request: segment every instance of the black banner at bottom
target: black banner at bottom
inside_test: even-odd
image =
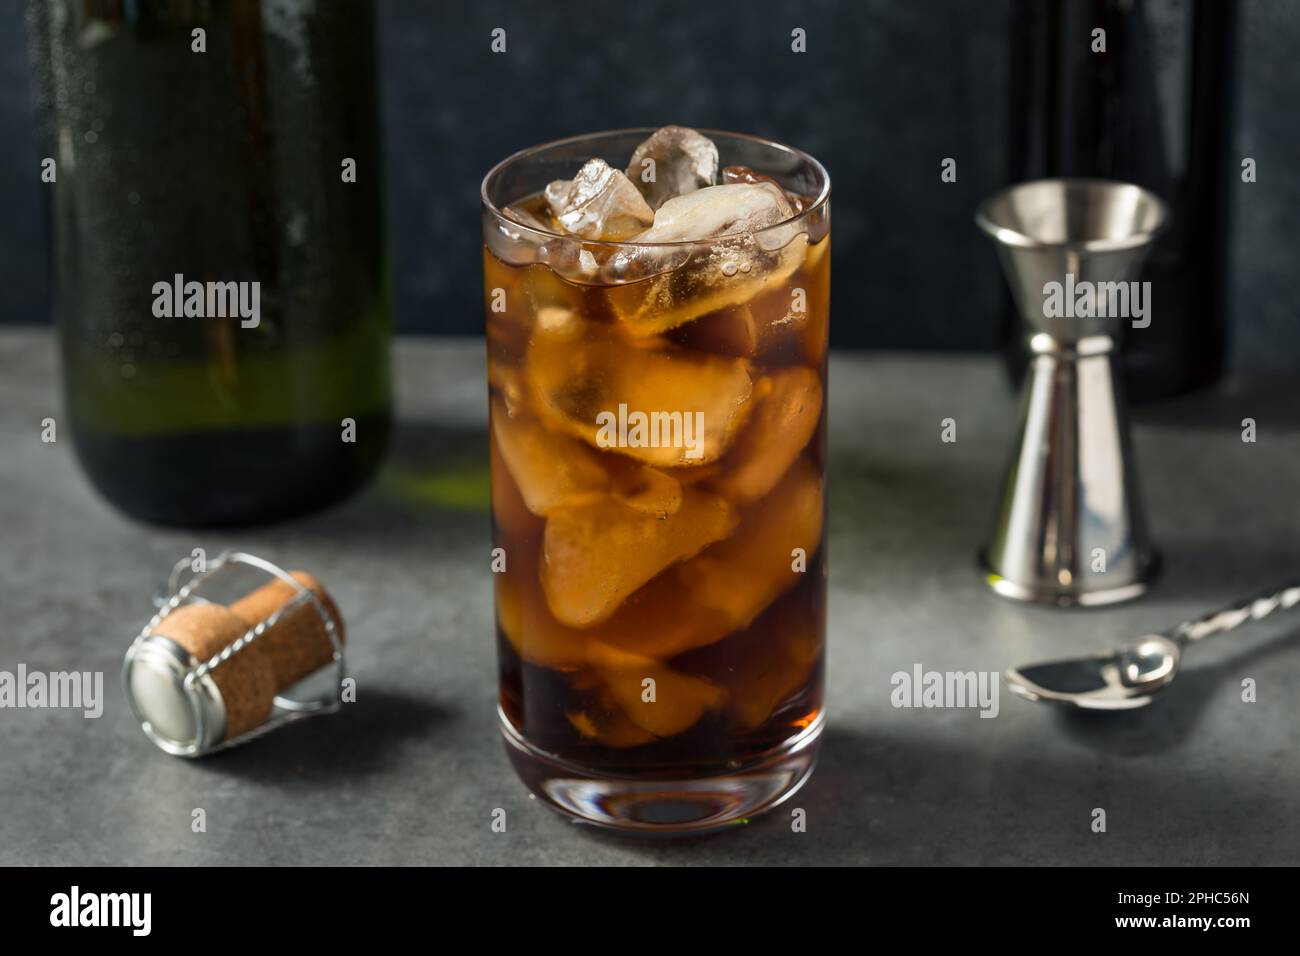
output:
[[[459,932],[480,932],[495,941],[504,933],[553,932],[559,923],[584,936],[603,926],[654,933],[686,919],[713,925],[726,934],[780,934],[785,926],[806,935],[810,918],[820,925],[849,927],[855,935],[923,933],[926,941],[995,934],[1026,940],[1131,935],[1137,938],[1195,934],[1229,943],[1242,931],[1286,925],[1294,872],[1284,869],[1091,869],[1069,868],[830,869],[801,867],[784,869],[566,869],[544,873],[526,869],[277,869],[249,868],[0,870],[0,915],[7,934],[77,934],[77,942],[194,939],[257,928],[258,941],[342,943],[350,939],[373,941],[375,932],[417,932],[456,923]]]

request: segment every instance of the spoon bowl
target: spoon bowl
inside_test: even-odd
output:
[[[1163,634],[1150,634],[1117,648],[1086,657],[1037,663],[1004,671],[1004,679],[1011,691],[1029,700],[1054,702],[1094,710],[1125,710],[1143,707],[1174,680],[1180,664],[1183,648],[1207,638],[1229,633],[1281,611],[1300,607],[1300,581],[1256,595],[1200,617],[1183,622]]]
[[[1157,694],[1171,683],[1181,662],[1181,648],[1177,642],[1163,635],[1151,634],[1121,648],[1086,657],[1047,662],[1004,671],[1004,679],[1012,691],[1030,700],[1066,703],[1085,709],[1102,710],[1133,709],[1147,705]]]

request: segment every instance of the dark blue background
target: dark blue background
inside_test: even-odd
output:
[[[1001,282],[992,250],[970,223],[977,201],[1005,182],[1011,0],[820,0],[816,2],[660,0],[653,2],[446,2],[379,0],[380,61],[399,330],[471,334],[481,329],[477,188],[485,169],[513,150],[558,136],[610,127],[675,123],[738,129],[789,141],[824,160],[834,181],[834,339],[837,345],[984,350],[997,345]],[[1240,33],[1236,152],[1258,159],[1259,183],[1232,186],[1232,325],[1237,361],[1251,366],[1297,364],[1300,348],[1300,273],[1295,258],[1300,199],[1300,125],[1294,120],[1300,99],[1300,2],[1244,0]],[[0,0],[0,322],[47,322],[49,281],[44,197],[32,138],[22,0]],[[507,29],[508,53],[490,53],[490,33],[495,26]],[[940,183],[940,160],[958,159],[958,183]],[[807,30],[808,53],[790,53],[790,30]]]

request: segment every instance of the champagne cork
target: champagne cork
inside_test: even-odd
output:
[[[254,730],[272,715],[275,696],[334,661],[334,645],[314,601],[288,609],[272,626],[223,660],[214,661],[229,647],[300,594],[298,589],[277,578],[225,606],[214,603],[182,604],[145,633],[128,651],[124,674],[128,697],[151,737],[168,751],[193,756]],[[316,597],[332,622],[340,645],[345,635],[342,619],[333,601],[318,580],[305,571],[294,571],[290,575]],[[200,664],[216,664],[200,679],[185,687],[184,675]]]
[[[333,659],[333,648],[318,612],[310,602],[290,611],[259,639],[252,652],[262,654],[275,678],[277,693],[327,665]],[[229,611],[251,627],[297,596],[298,590],[282,580],[275,579],[230,605]],[[341,617],[333,601],[317,579],[305,571],[298,570],[290,573],[298,583],[312,592],[325,608],[334,625],[339,642],[344,643],[345,633]]]
[[[256,643],[227,659],[208,674],[220,692],[225,714],[224,740],[232,739],[264,723],[271,711],[273,699],[277,691],[273,674],[266,665],[265,654]],[[215,604],[195,604],[178,607],[149,634],[169,639],[186,651],[196,664],[208,661],[247,631],[250,625],[223,606]]]

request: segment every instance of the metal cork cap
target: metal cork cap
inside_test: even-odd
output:
[[[124,669],[124,679],[127,697],[146,734],[161,747],[171,753],[197,752],[211,749],[221,741],[225,731],[225,707],[219,691],[209,677],[185,687],[186,674],[199,663],[181,645],[161,635],[151,635],[132,645],[127,654]]]
[[[290,604],[304,592],[285,581],[274,580],[227,606],[210,602],[183,604],[170,612],[131,645],[124,660],[123,679],[128,702],[146,734],[163,750],[180,756],[198,756],[237,739],[263,725],[273,713],[277,694],[328,664],[334,658],[334,646],[316,602],[323,608],[341,644],[344,630],[335,605],[318,581],[300,570],[291,575],[315,600]]]

